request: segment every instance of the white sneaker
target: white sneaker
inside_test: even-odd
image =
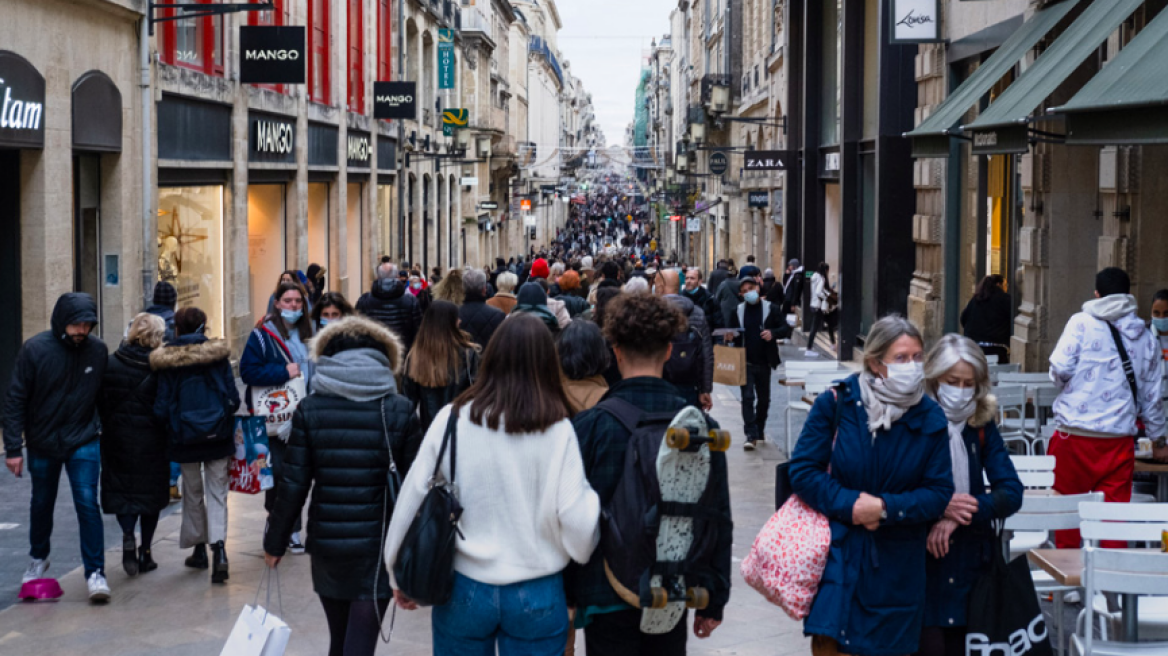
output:
[[[22,580],[22,584],[38,579],[45,578],[44,574],[50,568],[50,561],[47,559],[33,559],[24,573]]]
[[[817,352],[813,350],[806,350],[804,353],[804,357],[813,358],[818,358],[819,356],[818,352]]]
[[[302,542],[299,532],[293,532],[290,538],[288,549],[292,554],[301,554],[305,553],[305,548]]]
[[[96,571],[89,576],[87,583],[89,592],[89,598],[91,602],[105,603],[109,601],[110,597],[110,589],[103,573],[99,571]]]

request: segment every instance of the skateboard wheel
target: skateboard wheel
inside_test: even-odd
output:
[[[709,593],[707,589],[700,587],[687,589],[687,596],[686,607],[701,610],[707,608],[709,604]]]
[[[717,452],[724,452],[730,449],[731,441],[731,436],[728,430],[711,430],[709,436],[711,440],[710,449]]]
[[[664,588],[654,587],[650,589],[651,599],[650,608],[655,609],[664,609],[668,603],[668,596],[666,591]]]
[[[667,446],[672,449],[679,450],[685,450],[689,445],[690,439],[690,435],[687,429],[680,427],[671,427],[667,429],[665,438]]]

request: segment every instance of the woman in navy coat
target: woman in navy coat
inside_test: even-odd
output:
[[[1023,488],[995,422],[996,401],[990,393],[988,367],[982,348],[968,338],[952,334],[941,339],[929,353],[925,368],[927,391],[941,406],[949,422],[949,446],[953,467],[955,492],[947,507],[943,518],[932,526],[928,541],[926,612],[919,654],[923,656],[964,656],[967,600],[973,585],[987,568],[994,548],[999,548],[991,522],[1014,514],[1021,507]],[[987,477],[990,484],[988,493],[985,483]]]
[[[864,370],[844,380],[834,393],[823,394],[816,400],[793,454],[789,471],[793,490],[801,499],[830,520],[832,542],[820,587],[805,622],[804,633],[813,636],[812,649],[814,655],[903,656],[917,651],[925,611],[926,585],[926,540],[931,524],[941,517],[954,492],[945,415],[934,401],[923,395],[923,342],[917,329],[903,317],[891,315],[876,322],[867,336]],[[834,428],[837,402],[840,406],[838,432]]]

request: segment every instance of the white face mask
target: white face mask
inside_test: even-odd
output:
[[[885,384],[895,391],[902,393],[910,393],[917,389],[923,382],[923,363],[914,362],[906,363],[886,363],[887,373],[885,377]]]
[[[949,416],[959,416],[967,412],[974,401],[976,389],[971,387],[962,388],[946,384],[939,384],[936,395],[938,403]]]

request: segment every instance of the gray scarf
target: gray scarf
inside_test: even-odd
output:
[[[955,492],[961,494],[970,494],[970,484],[969,455],[965,445],[963,433],[969,419],[977,409],[978,401],[974,397],[964,408],[950,409],[943,406],[948,422],[949,447],[952,463],[953,480],[955,485]]]
[[[317,362],[314,376],[311,381],[313,393],[339,397],[359,402],[366,402],[376,400],[397,392],[396,382],[387,356],[382,352],[368,347],[343,351],[335,355],[322,357]]]
[[[888,380],[879,378],[868,372],[863,372],[859,376],[862,398],[868,417],[868,426],[874,442],[876,431],[882,429],[886,431],[910,409],[921,401],[924,393],[923,385],[917,385],[913,390],[903,390],[895,389],[895,384]]]

